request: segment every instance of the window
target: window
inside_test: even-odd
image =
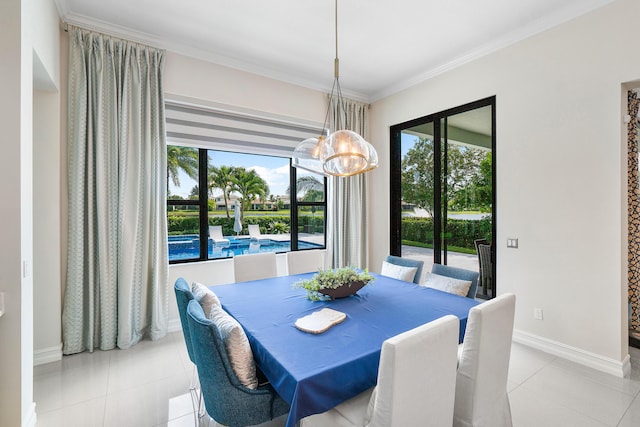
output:
[[[196,105],[189,99],[177,97],[166,102],[165,109],[168,146],[167,207],[169,238],[169,259],[171,263],[186,262],[229,257],[239,254],[270,251],[279,252],[325,247],[326,179],[292,167],[290,157],[297,144],[303,140],[322,133],[322,125],[267,113],[218,104]],[[249,225],[258,227],[259,233],[249,234]],[[212,240],[209,227],[214,227],[211,231],[221,235]],[[236,205],[238,212],[239,225],[236,222]]]
[[[168,175],[167,180],[167,205],[169,260],[174,263],[224,258],[247,253],[262,252],[284,252],[325,247],[326,210],[325,177],[292,168],[290,158],[168,145],[167,150]],[[222,239],[217,238],[209,231],[212,226],[221,231]],[[259,234],[251,236],[249,232],[249,225],[258,226]]]

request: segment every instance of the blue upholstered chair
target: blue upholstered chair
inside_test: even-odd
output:
[[[415,267],[417,268],[415,276],[413,280],[414,283],[419,284],[422,276],[422,272],[424,264],[423,261],[400,257],[396,256],[390,255],[385,259],[386,262],[397,265],[405,267]]]
[[[202,397],[198,386],[197,375],[196,360],[192,348],[191,339],[187,317],[187,307],[189,302],[195,299],[188,284],[183,278],[178,278],[174,285],[174,291],[176,296],[177,304],[185,342],[187,349],[188,355],[194,366],[190,388],[191,392],[196,395],[191,397],[197,401],[198,415],[202,415],[201,407]]]
[[[270,384],[260,386],[256,389],[250,389],[243,386],[232,369],[224,343],[218,329],[212,321],[205,318],[202,308],[198,302],[194,300],[188,304],[187,313],[192,346],[198,368],[198,374],[203,397],[208,414],[218,423],[231,427],[238,427],[259,424],[285,414],[289,411],[289,406],[277,394]]]
[[[445,276],[461,280],[471,281],[471,285],[468,292],[466,296],[469,298],[475,299],[477,291],[478,285],[479,273],[474,271],[464,269],[440,264],[433,264],[432,268],[431,273],[437,274],[441,276]]]
[[[186,309],[189,302],[194,299],[194,297],[188,284],[185,279],[180,277],[176,281],[174,285],[174,289],[176,297],[178,309],[185,342],[190,360],[195,364],[195,359],[192,348]]]

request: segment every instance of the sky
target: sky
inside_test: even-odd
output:
[[[229,152],[209,150],[210,164],[218,167],[223,165],[240,167],[244,167],[249,170],[255,170],[257,174],[267,182],[269,186],[269,193],[275,195],[285,195],[286,191],[289,186],[289,158],[283,157],[276,157]],[[183,171],[179,172],[180,187],[176,187],[170,181],[170,193],[179,195],[185,198],[188,198],[192,188],[198,183],[186,175]],[[302,170],[298,170],[298,176],[310,175]],[[220,195],[221,191],[216,189],[214,196]]]

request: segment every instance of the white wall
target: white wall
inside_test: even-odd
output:
[[[197,99],[207,102],[219,103],[238,107],[322,123],[326,114],[327,102],[327,95],[321,92],[213,64],[196,59],[168,52],[165,62],[164,75],[164,90],[168,97],[175,95]]]
[[[21,146],[27,143],[29,129],[21,125],[21,120],[27,109],[22,103],[29,101],[23,98],[21,69],[22,65],[21,4],[19,0],[0,1],[0,84],[0,126],[3,132],[3,154],[0,158],[0,182],[6,183],[0,186],[0,197],[4,207],[0,223],[0,233],[3,243],[0,247],[0,291],[5,293],[5,314],[0,319],[0,337],[2,344],[0,348],[0,408],[0,425],[14,426],[22,424],[22,390],[29,387],[23,379],[22,344],[22,308],[23,304],[21,266],[22,254],[21,185]]]
[[[57,36],[57,16],[52,0],[7,0],[0,3],[0,126],[3,130],[3,154],[0,160],[0,196],[4,207],[0,224],[0,233],[2,240],[0,247],[0,291],[5,293],[5,314],[0,320],[0,361],[0,425],[15,426],[30,426],[35,424],[35,406],[33,399],[33,150],[32,142],[33,124],[33,105],[34,63],[50,77],[58,75],[57,50],[53,41]],[[55,34],[48,33],[47,28],[56,28]],[[40,47],[39,54],[34,51],[35,45]],[[35,25],[44,26],[34,30]]]
[[[33,208],[35,220],[33,226],[34,243],[33,250],[34,320],[34,361],[36,365],[61,359],[61,258],[60,249],[61,233],[60,202],[61,198],[60,177],[61,160],[60,155],[60,99],[59,92],[49,92],[38,90],[34,92],[33,162],[34,186]]]
[[[378,196],[389,192],[389,126],[496,94],[497,134],[497,284],[499,293],[512,292],[517,294],[516,335],[540,346],[548,345],[554,350],[613,371],[620,370],[628,353],[626,325],[626,227],[624,223],[626,204],[626,168],[621,106],[621,83],[640,78],[640,57],[638,53],[640,1],[621,0],[561,26],[439,76],[374,104],[371,109],[371,139],[381,157],[381,166],[370,175],[372,194],[370,198],[371,265],[379,265],[389,250],[389,198]],[[506,249],[506,237],[519,237],[519,249]],[[535,306],[544,309],[544,321],[532,319]]]

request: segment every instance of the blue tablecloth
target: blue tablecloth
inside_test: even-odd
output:
[[[382,343],[388,338],[448,314],[455,314],[460,320],[460,343],[463,337],[469,309],[478,303],[470,299],[374,274],[376,280],[358,292],[357,296],[325,302],[307,301],[305,289],[292,289],[292,284],[313,274],[304,274],[211,287],[219,297],[224,308],[241,323],[247,334],[257,363],[280,396],[292,406],[286,427],[294,427],[299,419],[312,414],[323,412],[375,385]],[[296,319],[326,307],[346,313],[348,319],[321,334],[311,334],[300,331],[294,325]]]

